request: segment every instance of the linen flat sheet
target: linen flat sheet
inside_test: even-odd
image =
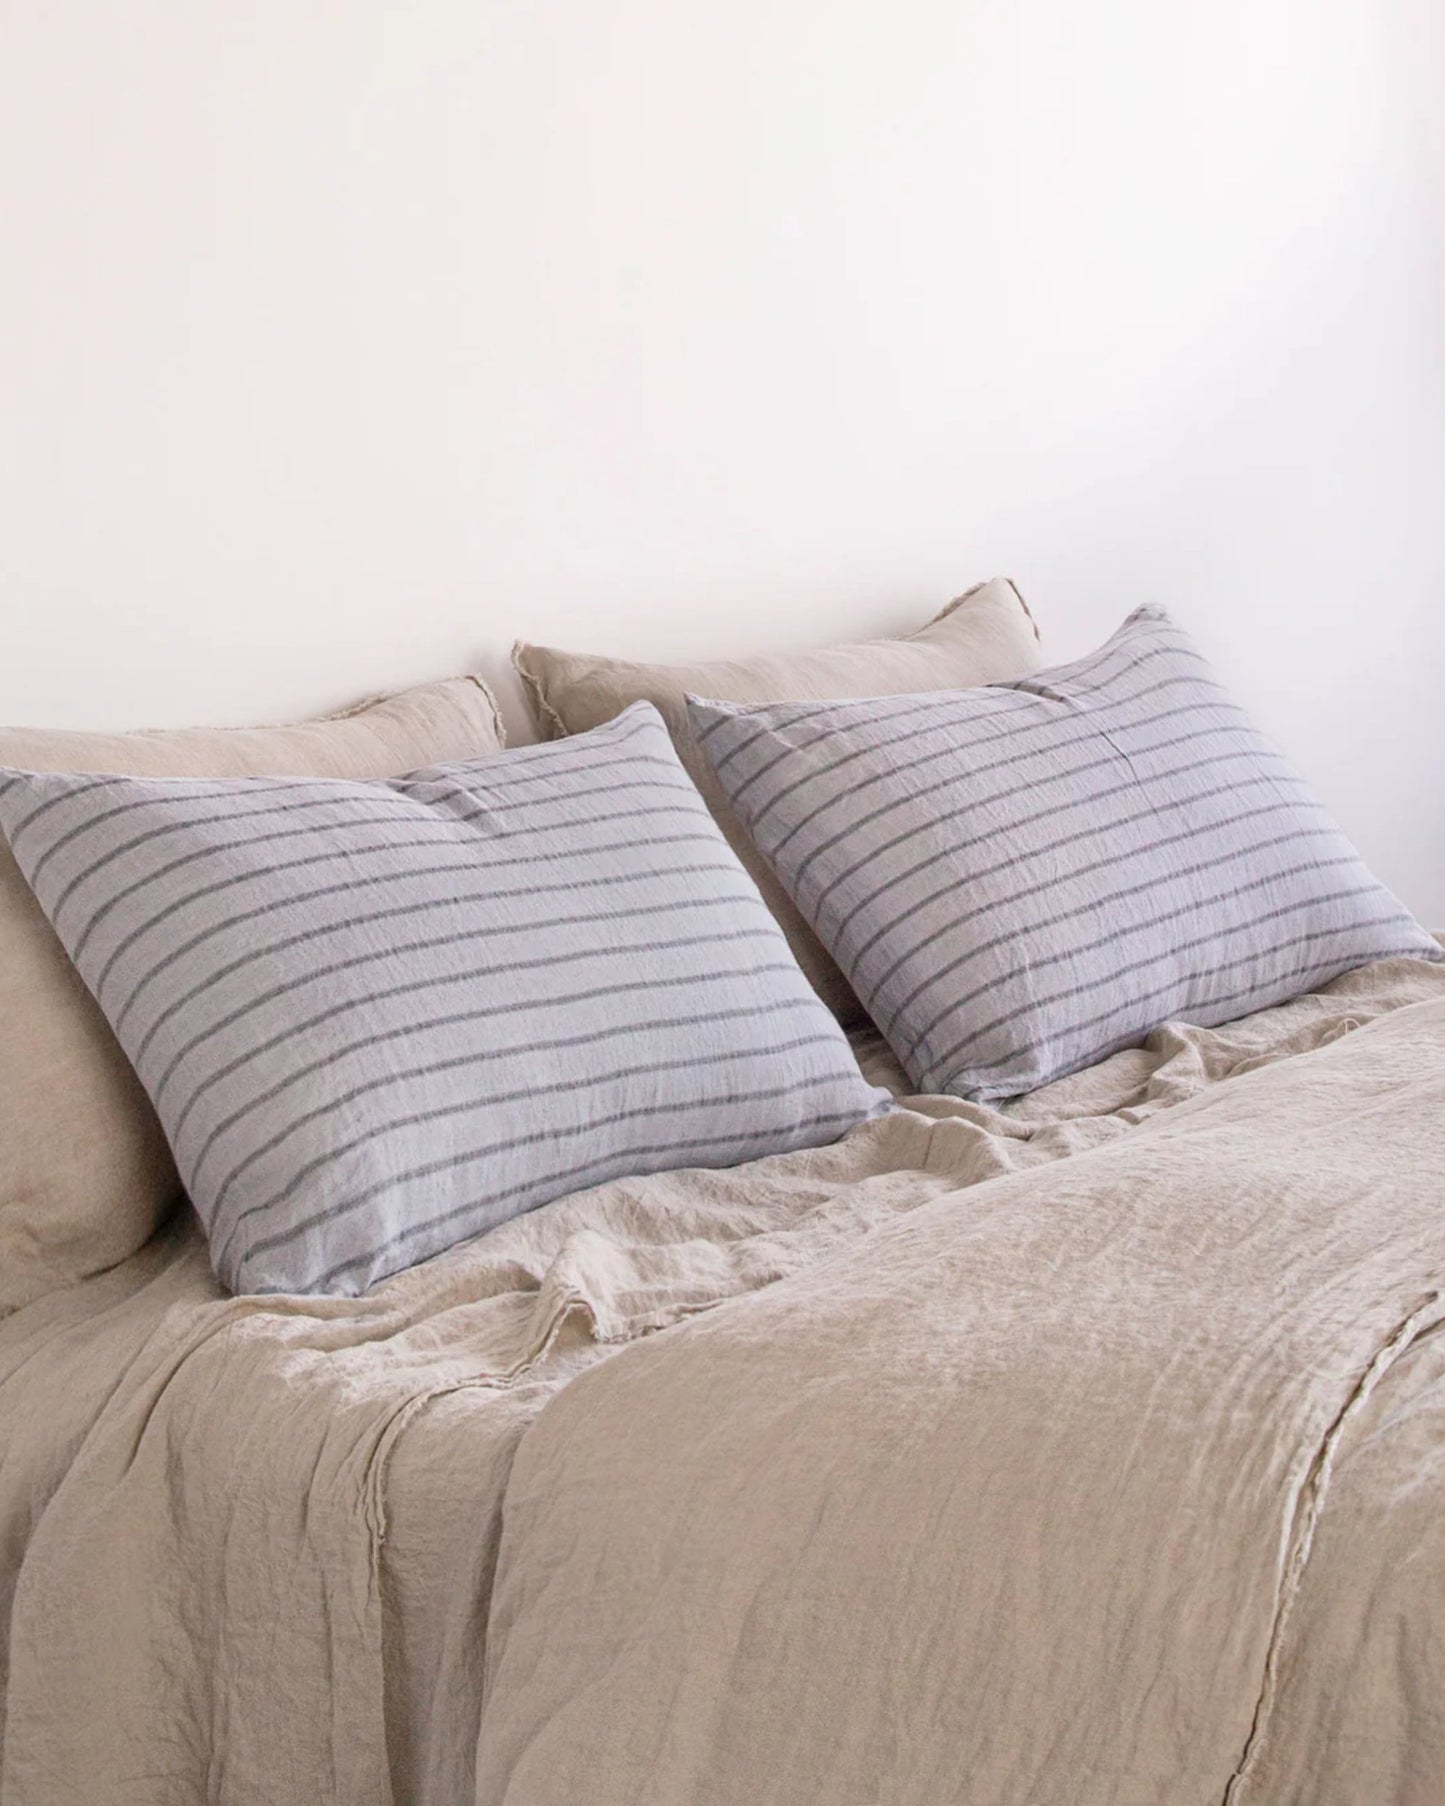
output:
[[[224,1298],[191,1223],[180,1219],[124,1266],[0,1320],[0,1801],[5,1806],[436,1802],[883,1800],[1179,1801],[1438,1800],[1439,1620],[1440,1340],[1427,1337],[1438,1279],[1445,972],[1400,960],[1218,1031],[1177,1027],[1008,1109],[922,1097],[832,1146],[723,1172],[656,1175],[563,1199],[355,1299]],[[1398,1760],[1381,1792],[1329,1791],[1318,1771],[1380,1748]],[[884,1049],[859,1045],[870,1078],[890,1076]]]
[[[1205,1092],[1114,1142],[1061,1163],[934,1198],[856,1247],[583,1378],[544,1412],[512,1464],[493,1604],[477,1795],[491,1806],[815,1806],[1428,1806],[1445,1798],[1445,1006],[1437,999]]]

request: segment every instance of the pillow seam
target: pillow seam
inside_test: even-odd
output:
[[[547,738],[553,741],[569,737],[570,732],[561,716],[546,695],[541,678],[529,668],[524,659],[531,649],[528,643],[518,640],[513,643],[510,659],[538,725],[546,731]]]

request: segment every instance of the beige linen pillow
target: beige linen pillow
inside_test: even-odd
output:
[[[180,1189],[159,1122],[107,1023],[74,969],[0,836],[0,1315],[125,1259],[151,1235]],[[341,714],[288,727],[101,734],[0,728],[0,766],[41,771],[93,771],[145,777],[317,776],[362,779],[400,774],[430,764],[466,759],[500,749],[503,740],[492,696],[479,679],[464,676],[363,703]]]
[[[794,653],[684,665],[645,664],[518,643],[512,657],[544,734],[554,738],[595,728],[638,700],[650,701],[665,718],[679,754],[733,848],[759,886],[813,987],[846,1024],[864,1014],[846,979],[804,921],[730,809],[714,775],[692,742],[685,702],[687,692],[736,703],[811,701],[969,688],[1028,675],[1043,664],[1037,630],[1020,593],[1010,580],[995,577],[966,591],[918,631],[905,636]]]

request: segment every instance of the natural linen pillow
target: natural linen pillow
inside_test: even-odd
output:
[[[1035,624],[1014,584],[997,577],[967,591],[916,632],[900,637],[792,653],[686,665],[645,664],[518,643],[512,656],[544,733],[557,737],[594,728],[637,700],[651,701],[667,723],[680,756],[734,849],[759,885],[811,982],[844,1022],[860,1018],[860,1005],[838,968],[803,920],[733,815],[704,758],[697,754],[686,724],[686,694],[691,691],[740,703],[771,703],[961,688],[1026,675],[1042,663]]]
[[[80,980],[0,836],[0,1276],[0,1315],[122,1261],[145,1242],[179,1194],[180,1185],[160,1125],[104,1018]],[[100,734],[34,729],[0,729],[0,766],[49,771],[93,770],[144,776],[212,777],[278,774],[367,779],[500,749],[502,742],[493,699],[479,679],[461,676],[365,702],[340,714],[291,726]]]
[[[0,773],[0,821],[23,870],[153,1098],[223,1281],[235,1290],[351,1293],[553,1197],[616,1177],[690,1165],[721,1165],[831,1141],[888,1102],[864,1081],[840,1029],[806,983],[771,917],[681,768],[657,712],[640,704],[589,736],[367,783],[304,780],[173,782],[100,776]]]
[[[1190,642],[1160,609],[1140,608],[1095,655],[1013,682],[959,693],[798,707],[745,708],[694,698],[689,707],[699,744],[757,845],[841,965],[918,1089],[986,1099],[1020,1094],[1134,1043],[1171,1017],[1211,1026],[1288,999],[1352,968],[1394,954],[1439,960],[1442,950],[1372,876],[1334,822],[1220,686]]]

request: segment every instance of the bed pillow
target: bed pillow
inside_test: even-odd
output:
[[[1139,1041],[1168,1018],[1211,1026],[1288,999],[1364,963],[1398,954],[1438,960],[1442,950],[1374,878],[1324,809],[1222,689],[1184,633],[1158,608],[1139,609],[1099,652],[1069,665],[987,688],[878,701],[756,708],[694,698],[689,707],[698,742],[741,821],[843,969],[919,1090],[987,1099],[1020,1094]]]
[[[846,980],[795,908],[730,811],[705,759],[697,755],[686,722],[686,694],[691,691],[742,703],[764,703],[961,688],[1024,675],[1042,663],[1035,625],[1016,587],[1006,579],[994,579],[969,590],[918,631],[906,636],[795,653],[686,665],[645,664],[518,643],[512,656],[544,734],[556,737],[594,728],[637,700],[651,701],[666,721],[685,766],[784,929],[806,975],[842,1021],[861,1021],[862,1011]]]
[[[160,1125],[115,1039],[61,947],[0,835],[0,1315],[127,1258],[149,1237],[180,1191]],[[0,765],[50,771],[89,769],[144,775],[214,776],[275,773],[366,778],[403,772],[430,762],[469,758],[502,745],[494,703],[482,682],[466,676],[408,690],[324,719],[283,727],[100,734],[24,729],[0,729]]]
[[[218,1277],[235,1290],[351,1293],[553,1197],[621,1176],[694,1165],[721,1166],[834,1140],[888,1101],[864,1081],[841,1030],[808,986],[774,922],[679,764],[657,712],[640,704],[592,735],[369,783],[301,779],[196,781],[0,772],[0,820],[18,862],[145,1084],[206,1231]]]

